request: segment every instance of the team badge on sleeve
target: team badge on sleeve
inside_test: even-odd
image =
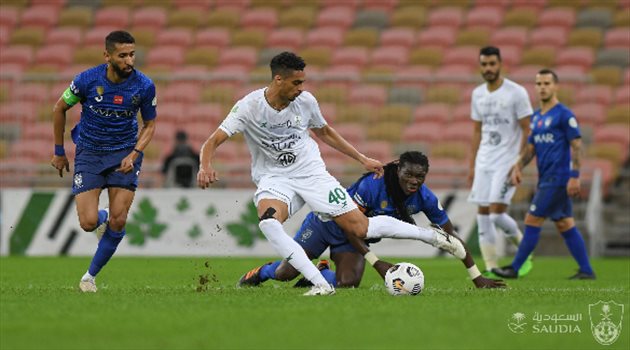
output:
[[[577,121],[575,117],[571,117],[568,122],[569,126],[571,126],[573,128],[577,128],[578,126],[578,125]]]

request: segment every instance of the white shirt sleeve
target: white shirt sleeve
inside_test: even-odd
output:
[[[307,97],[308,101],[309,121],[308,128],[314,128],[318,129],[324,127],[327,123],[321,112],[319,105],[317,101],[313,95],[309,93],[306,93],[305,97]]]
[[[244,131],[247,125],[248,119],[247,114],[248,116],[246,105],[247,104],[242,101],[237,102],[228,115],[223,121],[219,127],[222,130],[230,137],[236,134]]]
[[[533,111],[528,94],[526,89],[520,86],[516,89],[514,102],[513,107],[514,105],[514,112],[517,118],[521,119],[525,117],[533,115]]]

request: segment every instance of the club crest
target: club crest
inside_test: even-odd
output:
[[[605,302],[601,300],[594,304],[589,304],[589,314],[592,334],[597,342],[603,345],[612,345],[619,337],[622,330],[622,321],[624,309],[624,305],[616,303],[613,300]]]

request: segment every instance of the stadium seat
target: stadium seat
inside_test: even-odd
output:
[[[287,27],[291,27],[306,30],[310,29],[315,21],[316,11],[314,8],[310,7],[297,6],[281,11],[280,10],[279,22],[279,26],[283,28]]]
[[[255,9],[247,10],[242,16],[240,23],[241,28],[246,29],[259,29],[268,32],[276,26],[278,22],[278,16],[274,8],[256,8]]]
[[[412,50],[410,54],[410,59],[409,64],[415,65],[435,67],[439,66],[442,63],[444,48],[434,47],[425,48],[421,47]]]
[[[605,47],[608,48],[628,49],[630,46],[630,28],[626,27],[627,28],[615,28],[607,30],[605,36]]]
[[[212,84],[206,87],[202,90],[201,97],[201,101],[211,103],[230,104],[234,103],[233,97],[235,94],[235,87],[231,84]]]
[[[400,46],[410,48],[414,45],[416,38],[415,31],[410,28],[398,27],[382,30],[380,38],[380,46],[384,47],[391,46]]]
[[[599,84],[611,86],[617,86],[621,84],[623,78],[622,74],[622,70],[618,67],[614,66],[604,66],[600,67],[597,67],[590,70],[591,79],[595,84]]]
[[[379,160],[384,163],[394,160],[397,156],[393,155],[392,143],[385,141],[367,141],[358,145],[357,149],[361,150],[361,152],[371,157]]]
[[[14,122],[22,124],[33,122],[36,120],[36,106],[30,103],[25,103],[13,101],[0,104],[0,119],[3,123],[10,122]]]
[[[629,22],[630,22],[630,12],[626,11],[616,11],[615,16],[614,14],[613,22],[615,27],[627,27]]]
[[[528,49],[523,52],[523,56],[521,62],[522,65],[535,65],[541,67],[553,67],[556,57],[556,49],[550,46],[546,46],[542,47],[532,48]]]
[[[13,28],[18,24],[19,20],[19,16],[20,10],[16,7],[10,7],[3,4],[1,8],[0,15],[0,27]]]
[[[93,21],[93,16],[94,12],[92,8],[85,6],[73,6],[65,8],[60,12],[59,19],[57,23],[57,27],[77,27],[85,30],[92,25]]]
[[[103,54],[104,46],[104,41],[101,45],[97,46],[91,45],[93,46],[84,47],[80,50],[77,50],[74,52],[73,61],[74,64],[94,66],[100,64],[105,63]]]
[[[78,27],[56,27],[47,32],[46,43],[48,45],[66,45],[74,48],[81,43],[82,39],[83,30]]]
[[[361,4],[362,0],[347,0],[343,1],[333,0],[314,0],[313,2],[317,3],[322,7],[320,8],[325,9],[333,7],[333,8],[338,7],[340,3],[341,3],[345,6],[350,8],[353,10],[357,10]]]
[[[503,27],[518,27],[533,28],[537,21],[537,14],[535,10],[531,8],[512,8],[505,14],[503,22]]]
[[[479,50],[478,46],[460,46],[449,49],[444,56],[442,63],[444,65],[461,65],[466,66],[472,69],[477,68],[479,64]]]
[[[351,90],[348,96],[348,102],[355,104],[367,104],[372,106],[377,107],[383,106],[387,98],[387,93],[385,87],[378,85],[361,85],[351,89]]]
[[[444,123],[428,121],[426,122],[417,122],[409,125],[404,128],[402,135],[402,141],[410,143],[422,143],[431,144],[440,141],[443,127]]]
[[[470,144],[472,140],[474,128],[474,124],[472,120],[462,121],[449,123],[444,130],[440,133],[440,137],[441,141],[464,142]]]
[[[350,47],[354,46],[372,48],[378,44],[379,38],[379,33],[376,29],[372,28],[358,28],[347,31],[344,38],[344,46],[348,46]]]
[[[67,45],[46,45],[38,49],[35,54],[35,58],[34,62],[41,65],[45,64],[54,66],[58,68],[62,68],[70,64],[73,58],[70,54],[73,51],[74,47]]]
[[[197,9],[189,8],[181,9],[171,12],[168,16],[168,23],[167,21],[169,27],[183,27],[187,28],[196,29],[200,27],[205,23],[205,19],[206,13]]]
[[[463,21],[463,9],[456,7],[441,7],[430,10],[426,24],[430,27],[442,26],[443,27],[449,27],[455,29],[459,28]]]
[[[335,130],[341,135],[349,142],[354,145],[361,143],[366,140],[366,133],[364,125],[357,123],[339,123],[334,126]]]
[[[471,114],[471,106],[470,102],[465,102],[458,104],[452,111],[450,119],[453,122],[457,123],[466,121],[472,123]]]
[[[457,33],[456,28],[451,27],[439,26],[424,29],[420,32],[417,45],[422,48],[433,47],[447,48],[451,46],[455,43]]]
[[[372,28],[379,31],[388,26],[389,19],[389,15],[386,11],[371,9],[366,9],[364,8],[356,13],[356,16],[352,26],[355,28]]]
[[[588,47],[593,49],[597,49],[600,47],[602,40],[602,30],[599,28],[581,28],[572,30],[569,34],[567,46],[583,46]]]
[[[344,30],[348,29],[351,26],[355,19],[355,10],[348,6],[334,6],[322,9],[317,15],[316,20],[316,26],[321,28],[328,27],[332,27]]]
[[[390,105],[385,105],[378,109],[376,113],[376,120],[383,122],[394,122],[402,124],[406,124],[411,121],[412,113],[412,107],[404,104],[388,104]]]
[[[508,27],[506,28],[501,28],[493,32],[490,39],[490,43],[496,46],[503,50],[503,46],[512,46],[523,47],[527,44],[528,32],[526,28],[518,27]]]
[[[9,43],[12,45],[27,45],[35,47],[42,45],[44,42],[46,31],[43,27],[18,27],[11,32]]]
[[[597,103],[602,105],[606,107],[611,103],[613,98],[612,91],[613,91],[611,87],[603,85],[590,85],[582,87],[577,93],[576,100],[582,103]]]
[[[230,42],[230,33],[228,29],[222,28],[210,28],[197,31],[195,35],[195,45],[200,47],[209,46],[220,48],[227,46]]]
[[[26,140],[41,140],[49,142],[53,142],[53,122],[37,122],[25,124],[24,130],[22,133],[22,138]]]
[[[595,60],[595,57],[593,49],[585,47],[572,47],[561,50],[558,54],[556,58],[556,65],[575,65],[583,67],[586,69],[590,68]]]
[[[475,68],[469,65],[461,64],[446,64],[441,66],[434,71],[433,78],[438,81],[446,83],[450,83],[460,85],[467,84],[471,76],[475,70]]]
[[[465,161],[469,156],[471,148],[469,143],[461,142],[454,142],[452,141],[446,142],[439,140],[431,146],[430,151],[430,158],[442,158],[453,159],[461,161]]]
[[[406,104],[412,106],[419,105],[422,101],[422,94],[421,89],[417,88],[407,87],[391,87],[388,92],[387,104]]]
[[[627,68],[630,64],[630,53],[627,49],[617,49],[614,48],[610,49],[606,49],[598,51],[596,61],[597,66],[605,66],[612,65],[617,66],[621,68]]]
[[[575,25],[577,27],[595,27],[603,29],[609,28],[612,24],[613,17],[611,9],[605,8],[584,8],[578,13],[577,18]]]
[[[398,68],[406,65],[409,61],[409,53],[410,51],[408,47],[398,46],[392,46],[388,47],[380,47],[373,50],[371,56],[371,65],[374,66],[387,67]]]
[[[231,65],[239,65],[244,67],[250,69],[256,64],[257,58],[257,53],[256,49],[249,47],[231,47],[225,49],[219,53],[219,64],[224,65],[230,64]]]
[[[42,27],[48,29],[53,26],[57,24],[59,17],[59,8],[54,5],[45,4],[43,5],[33,5],[28,7],[21,13],[20,22],[20,26],[25,27]]]
[[[433,85],[428,89],[426,101],[428,102],[445,103],[449,104],[454,105],[458,104],[461,100],[462,96],[461,95],[460,87],[456,85],[450,84],[441,84],[439,85]]]
[[[103,26],[99,27],[95,27],[90,29],[84,33],[83,40],[83,46],[98,46],[104,49],[104,44],[106,36],[112,31],[117,30],[116,27],[108,26]]]
[[[211,8],[214,3],[214,0],[172,0],[173,4],[176,9],[189,9],[196,10],[202,13],[206,12]]]
[[[624,147],[623,143],[611,142],[604,142],[602,143],[597,143],[590,146],[587,151],[587,156],[591,158],[605,159],[611,161],[614,169],[618,169],[621,164],[627,159],[628,153],[628,146]]]
[[[299,54],[305,61],[309,66],[313,66],[317,67],[328,66],[332,55],[331,49],[326,47],[316,47],[312,48],[306,48],[300,51]]]
[[[360,68],[367,64],[369,60],[368,50],[366,48],[358,47],[341,47],[333,53],[331,64],[334,65],[346,65],[355,66]]]
[[[250,0],[215,0],[214,5],[216,10],[224,10],[243,11],[247,8],[248,8],[250,4]]]
[[[107,7],[97,10],[95,15],[94,22],[94,27],[105,27],[126,28],[129,24],[130,10],[128,7],[120,6],[116,6],[112,7]]]
[[[193,34],[191,30],[186,28],[168,28],[157,32],[156,37],[155,45],[166,46],[178,46],[183,48],[187,48],[193,44]]]
[[[241,15],[237,9],[231,8],[218,8],[208,13],[206,20],[206,26],[210,28],[215,27],[221,27],[231,29],[235,28],[239,24],[239,20]]]
[[[274,31],[270,33],[267,39],[266,47],[278,47],[287,48],[294,52],[301,48],[304,41],[304,35],[302,31],[298,29],[294,28],[282,28]]]
[[[346,86],[342,84],[336,83],[325,83],[318,89],[316,97],[320,103],[333,103],[337,105],[345,105],[347,101],[348,90]],[[337,116],[340,121],[351,121],[349,120],[342,120],[342,114],[347,110],[337,110],[338,115]],[[348,109],[352,106],[347,106]]]
[[[450,121],[451,109],[449,104],[445,103],[424,103],[415,109],[413,113],[413,117],[414,123],[436,122],[441,124],[445,124]]]
[[[386,141],[392,143],[400,141],[401,136],[403,132],[403,124],[401,123],[385,121],[381,122],[377,122],[368,124],[366,132],[367,134],[368,140],[379,140]]]
[[[48,161],[51,155],[48,149],[50,145],[50,141],[48,140],[35,139],[35,140],[18,139],[11,145],[10,150],[10,156],[15,157],[26,158],[30,158],[40,162]]]
[[[194,48],[186,50],[184,62],[188,65],[202,65],[211,68],[215,66],[218,61],[218,49],[214,47],[194,47]]]
[[[575,99],[580,102],[572,107],[572,111],[577,118],[580,124],[583,124],[593,126],[599,126],[605,119],[605,107],[598,103],[583,103],[577,98]]]
[[[166,102],[160,104],[159,111],[159,115],[160,121],[178,123],[180,123],[182,119],[185,119],[186,113],[186,109],[184,104],[180,102]]]
[[[167,85],[165,89],[164,88],[160,94],[160,99],[165,102],[180,102],[194,105],[200,101],[201,96],[201,92],[200,83],[196,82],[188,82],[174,81]]]
[[[459,46],[472,46],[483,47],[487,45],[489,41],[490,33],[488,29],[484,27],[485,28],[470,28],[466,30],[461,31],[457,34],[455,44]]]
[[[558,47],[562,47],[566,44],[568,37],[568,32],[565,27],[555,26],[549,26],[533,29],[530,34],[530,39],[529,41],[531,46],[546,46],[558,48]]]
[[[325,119],[330,123],[333,123],[337,121],[337,108],[335,104],[327,103],[324,103],[320,104],[320,110]]]
[[[155,32],[163,28],[167,22],[167,10],[162,7],[145,7],[135,10],[131,15],[131,25],[134,27],[152,28]]]
[[[392,15],[390,20],[390,24],[392,28],[403,27],[418,30],[424,26],[426,15],[425,7],[417,6],[411,7],[399,7],[395,9]]]
[[[398,5],[398,0],[363,0],[361,4],[363,9],[375,10],[384,12],[389,13]]]
[[[499,26],[503,20],[504,11],[502,8],[494,6],[481,6],[480,7],[478,3],[477,6],[469,11],[466,15],[466,24],[468,28],[485,28],[489,30],[493,30]]]
[[[269,34],[260,29],[256,28],[250,28],[248,29],[234,31],[232,34],[231,43],[232,46],[238,46],[255,48],[257,50],[264,46],[266,40]]]
[[[6,65],[15,64],[24,67],[28,66],[32,62],[34,58],[34,51],[31,46],[23,45],[14,45],[5,47],[0,50],[0,62],[2,65],[2,70],[4,73]]]
[[[184,60],[184,48],[180,46],[174,46],[163,46],[155,47],[149,50],[146,56],[146,65],[163,65],[167,67],[175,67],[183,64]]]
[[[603,125],[599,127],[594,131],[593,138],[594,143],[601,143],[612,142],[621,144],[624,148],[628,148],[630,145],[630,135],[627,128],[620,128],[618,125],[611,124],[607,125]]]
[[[198,103],[196,104],[192,104],[188,109],[188,113],[186,117],[183,117],[189,122],[204,122],[211,123],[217,125],[227,116],[221,104],[215,103]],[[210,132],[210,130],[206,128],[206,133]],[[206,137],[210,135],[208,134]]]
[[[337,48],[338,46],[342,44],[344,37],[344,31],[342,28],[332,27],[325,27],[321,28],[317,28],[313,29],[307,33],[306,40],[307,45],[311,47],[327,47],[333,49]]]
[[[630,99],[627,99],[623,102],[618,102],[622,104],[620,104],[608,109],[606,113],[606,118],[605,120],[606,124],[618,124],[626,126],[630,124],[630,105],[628,102]]]
[[[538,26],[544,27],[547,26],[551,26],[565,28],[570,28],[574,26],[576,21],[576,17],[575,10],[571,8],[562,7],[553,8],[545,9],[538,17]]]
[[[23,83],[13,87],[11,95],[11,101],[27,103],[43,104],[47,102],[48,95],[48,88],[46,84],[40,83],[33,83]],[[60,92],[59,92],[57,97],[59,97]]]

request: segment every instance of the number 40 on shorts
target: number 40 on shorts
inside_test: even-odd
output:
[[[329,197],[328,199],[329,203],[342,204],[345,206],[347,203],[345,202],[346,198],[346,193],[343,188],[337,187],[329,192]]]

